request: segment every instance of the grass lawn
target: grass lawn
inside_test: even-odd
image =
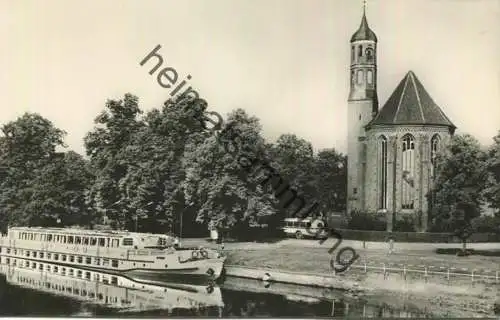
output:
[[[384,243],[367,243],[365,249],[360,241],[345,241],[335,250],[337,251],[346,245],[355,248],[360,257],[355,264],[360,265],[376,266],[380,267],[384,264],[388,267],[401,267],[405,264],[407,268],[423,270],[426,265],[429,271],[444,271],[448,268],[452,268],[451,272],[460,273],[469,273],[473,270],[479,274],[495,275],[495,271],[500,271],[500,257],[475,256],[461,257],[453,255],[435,253],[435,249],[439,247],[460,247],[460,244],[396,243],[393,255],[388,255],[388,245]],[[224,250],[228,256],[227,264],[245,266],[273,268],[292,271],[316,273],[328,273],[332,272],[330,265],[331,256],[327,252],[334,243],[333,238],[321,245],[317,240],[303,240],[287,239],[273,243],[250,243],[246,242],[234,243],[226,243]],[[188,239],[183,241],[184,246],[199,245],[214,247],[218,246],[201,239]],[[470,248],[492,249],[500,248],[500,244],[469,244]]]

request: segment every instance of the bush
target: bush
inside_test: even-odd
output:
[[[257,224],[250,224],[245,221],[239,222],[231,228],[227,230],[226,235],[231,238],[238,241],[264,241],[274,239],[282,239],[286,238],[286,235],[281,228],[279,228],[279,219],[265,219],[267,223]]]
[[[394,231],[403,232],[415,232],[416,230],[415,225],[416,227],[416,218],[412,215],[403,215],[403,216],[395,221],[393,228]]]
[[[348,240],[368,241],[385,242],[390,237],[394,238],[394,241],[399,242],[412,242],[435,243],[461,243],[461,240],[450,233],[432,233],[410,232],[392,232],[374,231],[358,230],[338,229],[338,232],[342,235],[343,239]],[[477,242],[500,242],[500,235],[488,233],[475,233],[467,241],[468,243]]]
[[[386,219],[384,214],[374,213],[370,213],[355,211],[353,211],[348,218],[348,229],[357,230],[381,231],[385,231],[387,226]]]
[[[466,249],[466,255],[488,256],[491,257],[500,257],[500,250],[482,250],[470,249]],[[438,248],[434,251],[438,254],[459,255],[460,257],[463,253],[463,249],[461,248]]]
[[[493,233],[500,234],[500,219],[496,217],[490,216],[480,216],[472,220],[472,225],[475,231],[475,232],[482,233]]]
[[[457,251],[456,256],[462,257],[466,257],[467,256],[472,255],[472,251],[470,250],[466,250],[460,249],[462,250]]]
[[[461,248],[438,248],[434,251],[438,254],[440,254],[455,255],[462,256],[463,253],[463,249]],[[467,255],[471,255],[475,253],[474,250],[475,249],[466,249],[466,251]]]

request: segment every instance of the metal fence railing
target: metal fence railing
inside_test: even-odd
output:
[[[500,270],[484,269],[473,269],[449,267],[426,265],[401,265],[395,266],[383,263],[379,265],[371,265],[367,263],[356,264],[349,267],[349,269],[356,269],[364,271],[365,274],[370,270],[382,272],[385,276],[390,273],[397,273],[402,275],[406,279],[407,274],[422,274],[426,277],[433,275],[441,275],[446,276],[447,280],[450,280],[450,277],[469,277],[472,281],[482,279],[493,280],[496,284],[500,284]]]

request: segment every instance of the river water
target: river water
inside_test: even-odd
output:
[[[85,270],[71,275],[63,274],[60,267],[57,274],[51,271],[39,270],[30,266],[6,267],[0,268],[0,316],[99,316],[170,317],[175,316],[202,317],[329,317],[333,316],[366,317],[430,317],[431,313],[406,305],[395,307],[383,302],[366,301],[331,289],[322,289],[291,285],[271,283],[261,281],[228,277],[218,284],[189,281],[178,282],[145,283],[134,281],[125,277],[100,273],[86,276]]]

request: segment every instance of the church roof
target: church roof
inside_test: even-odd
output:
[[[390,124],[416,124],[439,125],[455,128],[453,124],[439,107],[433,100],[429,94],[413,72],[409,71],[398,85],[381,110],[369,124],[369,126],[373,125]]]
[[[374,32],[369,28],[366,17],[364,10],[362,20],[360,26],[357,31],[353,34],[351,38],[351,42],[362,40],[373,40],[371,41],[377,42],[377,38]]]

